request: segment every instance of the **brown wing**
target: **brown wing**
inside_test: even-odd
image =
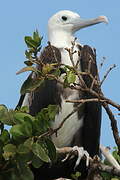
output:
[[[87,150],[92,157],[97,154],[99,154],[99,144],[100,138],[101,120],[101,104],[98,102],[88,102],[90,103],[85,103],[85,107],[84,112],[85,115],[84,120],[84,124],[82,132],[83,147]],[[81,68],[83,72],[88,72],[88,70],[93,77],[98,79],[98,71],[96,61],[96,55],[95,50],[91,49],[92,48],[86,45],[82,48],[81,54],[81,58],[80,60],[81,64]],[[100,90],[99,85],[96,84],[92,85],[93,81],[93,79],[89,77],[91,76],[85,75],[83,78],[87,87],[89,87],[93,86],[92,89],[97,92],[101,91]],[[89,93],[83,93],[83,97],[86,98],[94,98],[94,96]]]
[[[28,98],[29,104],[29,113],[32,115],[34,115],[38,113],[41,109],[46,107],[50,104],[60,104],[61,100],[60,95],[60,93],[56,84],[57,84],[56,80],[45,80],[43,84],[33,92],[30,93]],[[60,50],[50,45],[46,47],[45,47],[40,56],[39,60],[45,64],[49,63],[56,63],[56,62],[60,63],[61,59],[61,55]],[[20,99],[16,108],[21,107],[25,97],[25,95],[22,95],[20,98]],[[32,77],[30,78],[36,79],[36,75],[32,76],[32,74],[30,74],[28,78]],[[41,69],[41,66],[39,65],[36,67],[39,69]]]

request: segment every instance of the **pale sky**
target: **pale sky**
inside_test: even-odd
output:
[[[98,65],[101,61],[102,57],[106,57],[106,61],[103,68],[100,73],[101,80],[103,75],[108,69],[112,64],[116,64],[117,66],[110,74],[107,79],[104,83],[102,88],[104,93],[106,97],[110,98],[116,102],[120,104],[120,87],[119,83],[120,73],[120,20],[120,0],[113,1],[115,0],[103,0],[99,1],[93,0],[76,0],[72,1],[68,0],[59,0],[61,1],[53,0],[46,0],[42,1],[38,0],[19,0],[21,1],[13,0],[1,0],[0,5],[0,50],[1,54],[0,67],[0,80],[1,84],[0,89],[0,104],[4,104],[10,108],[14,108],[18,101],[19,97],[19,91],[22,83],[28,75],[26,73],[18,76],[15,73],[23,67],[24,67],[24,63],[23,63],[25,59],[24,52],[26,48],[24,41],[24,36],[28,35],[32,35],[33,31],[37,28],[40,33],[43,37],[43,46],[47,45],[47,22],[50,16],[60,10],[71,10],[79,13],[82,18],[92,18],[96,17],[100,15],[104,15],[108,17],[109,21],[109,25],[101,24],[84,29],[83,29],[76,34],[77,37],[82,44],[87,44],[91,46],[96,48],[97,52],[97,57]],[[115,146],[114,141],[112,137],[111,132],[110,121],[103,111],[102,136],[101,141],[103,145],[110,146]],[[120,118],[117,116],[118,121],[120,121]],[[114,111],[115,115],[118,111]]]

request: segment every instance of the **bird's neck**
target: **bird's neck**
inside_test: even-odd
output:
[[[48,40],[50,41],[51,45],[52,45],[58,48],[68,48],[72,46],[72,43],[70,43],[74,41],[74,37],[73,34],[71,34],[70,32],[60,31],[55,30],[57,31],[48,32]]]

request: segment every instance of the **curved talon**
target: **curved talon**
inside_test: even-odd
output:
[[[70,154],[67,154],[65,158],[61,160],[63,161],[61,162],[64,162],[69,158]]]
[[[79,165],[79,164],[81,160],[84,155],[86,156],[86,166],[90,165],[89,164],[89,155],[87,151],[86,150],[85,151],[83,147],[73,146],[75,147],[71,147],[71,150],[70,148],[68,155],[67,153],[66,157],[61,161],[64,162],[68,159],[70,158],[73,153],[73,152],[77,151],[78,155],[77,161],[76,161],[74,169],[75,168]]]
[[[80,162],[82,157],[85,155],[86,157],[86,166],[90,165],[89,164],[89,155],[87,151],[85,151],[83,147],[74,146],[73,149],[73,151],[77,151],[78,153],[78,158],[75,165],[75,169],[79,164]]]
[[[86,151],[84,151],[84,155],[86,156],[86,166],[90,165],[89,164],[89,153]]]

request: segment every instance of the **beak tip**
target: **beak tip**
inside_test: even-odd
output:
[[[100,21],[105,23],[108,24],[109,22],[107,17],[105,16],[100,16],[98,17]]]

